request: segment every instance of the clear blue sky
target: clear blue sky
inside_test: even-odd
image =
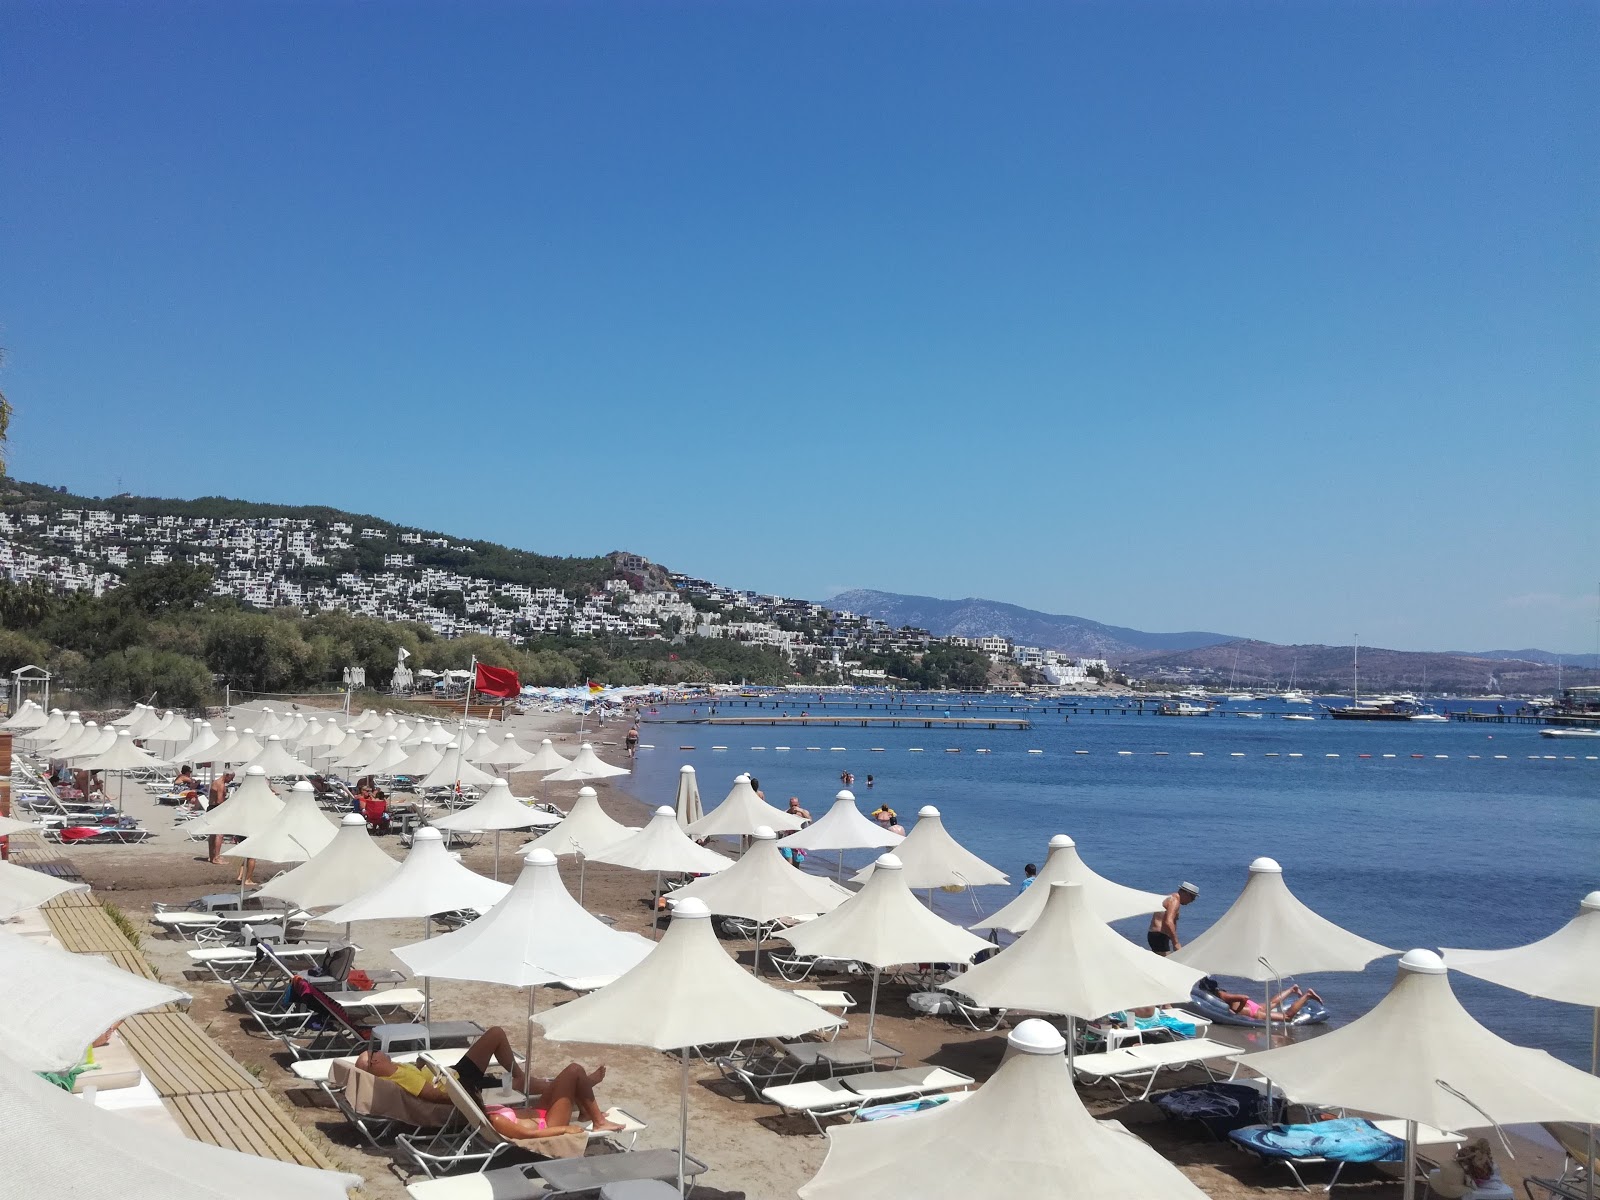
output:
[[[632,551],[734,585],[822,599],[841,587],[989,597],[1151,629],[1203,628],[1285,641],[1593,651],[1600,564],[1597,10],[1582,3],[1097,4],[949,3],[72,3],[7,4],[0,53],[0,344],[8,350],[15,475],[81,490],[326,503],[550,553]]]

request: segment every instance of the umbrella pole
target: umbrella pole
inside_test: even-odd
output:
[[[879,967],[873,966],[873,981],[870,1006],[869,1007],[869,1023],[866,1042],[867,1053],[870,1057],[873,1046],[873,1037],[875,1022],[875,1017],[881,971]]]
[[[1415,1192],[1417,1121],[1408,1119],[1406,1125],[1406,1139],[1404,1161],[1405,1182],[1403,1195],[1405,1200],[1414,1200]]]
[[[499,868],[500,830],[494,830],[494,878],[497,882],[499,878]]]
[[[424,1033],[424,1047],[431,1050],[431,1036],[429,1030],[431,1019],[431,976],[424,976],[424,989],[425,995],[423,1011]],[[432,916],[424,917],[425,925],[425,940],[431,940]]]
[[[1584,1164],[1587,1189],[1587,1200],[1596,1200],[1596,1158],[1600,1156],[1596,1154],[1596,1126],[1590,1123],[1586,1128],[1588,1143],[1588,1161]],[[1600,1006],[1593,1009],[1592,1022],[1591,1055],[1591,1074],[1600,1074]]]
[[[1067,1059],[1069,1070],[1069,1081],[1076,1085],[1074,1063],[1076,1032],[1076,1017],[1069,1014],[1068,1019],[1067,1042]]]
[[[530,985],[528,991],[527,1023],[525,1032],[524,1085],[522,1089],[525,1101],[529,1098],[527,1094],[527,1084],[531,1076],[532,1027],[536,1005],[536,985]]]
[[[581,907],[583,903],[584,897],[584,880],[586,861],[586,857],[580,850],[577,855],[580,867],[580,874],[578,900]]]
[[[753,965],[753,975],[759,977],[759,964],[762,941],[762,937],[764,929],[762,922],[758,920],[756,924],[756,930],[755,949]]]
[[[652,907],[652,935],[659,941],[659,915],[661,900],[661,873],[658,869],[656,876],[653,902]]]
[[[684,1196],[688,1090],[689,1078],[689,1047],[681,1048],[680,1132],[678,1152],[678,1192],[680,1197]]]

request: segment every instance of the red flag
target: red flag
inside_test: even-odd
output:
[[[520,681],[516,672],[510,669],[494,667],[479,663],[476,667],[474,687],[479,693],[506,698],[517,697],[520,693]]]

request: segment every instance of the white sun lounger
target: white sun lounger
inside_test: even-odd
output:
[[[327,1081],[330,1077],[332,1064],[336,1062],[355,1063],[355,1056],[346,1056],[341,1058],[332,1058],[297,1060],[289,1064],[291,1072],[304,1081],[315,1083]],[[443,1049],[434,1049],[428,1052],[432,1060],[442,1066],[454,1066],[468,1052],[466,1047]],[[392,1061],[407,1063],[418,1061],[424,1051],[391,1054]]]
[[[1210,1066],[1212,1061],[1240,1054],[1240,1049],[1208,1038],[1194,1038],[1165,1043],[1141,1044],[1098,1053],[1076,1056],[1073,1065],[1077,1074],[1092,1082],[1109,1081],[1127,1099],[1147,1099],[1162,1071],[1177,1070],[1192,1066],[1203,1066],[1210,1077],[1215,1078]],[[1135,1098],[1123,1085],[1123,1079],[1133,1080],[1148,1076],[1144,1089]]]
[[[853,1118],[863,1107],[914,1098],[955,1089],[965,1090],[975,1082],[972,1077],[937,1066],[919,1066],[888,1071],[874,1072],[780,1085],[762,1090],[763,1099],[789,1112],[808,1116],[819,1134],[825,1133],[821,1121],[834,1117]]]

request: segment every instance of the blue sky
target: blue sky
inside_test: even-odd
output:
[[[9,4],[0,65],[6,183],[0,198],[0,328],[13,421],[12,473],[81,490],[324,503],[553,553],[634,549],[677,569],[763,590],[821,598],[842,587],[987,597],[1149,629],[1205,628],[1284,641],[1593,651],[1600,575],[1597,230],[1597,14],[1582,3],[1102,4],[945,3],[177,4]]]

